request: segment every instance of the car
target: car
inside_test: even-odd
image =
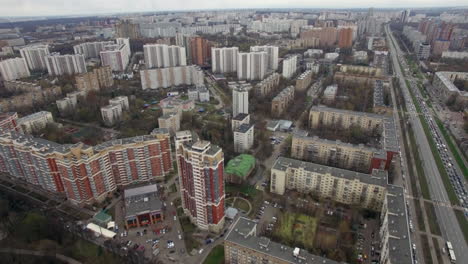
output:
[[[174,221],[177,221],[177,216],[174,216]]]
[[[199,250],[198,253],[201,254],[203,253],[204,249],[203,248]]]
[[[182,236],[179,234],[178,236],[179,240],[182,240]]]
[[[416,244],[414,242],[412,245],[412,248],[415,252],[416,248]]]

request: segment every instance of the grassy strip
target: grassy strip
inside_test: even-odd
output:
[[[437,221],[436,212],[435,214],[435,209],[432,203],[426,201],[424,204],[426,211],[427,218],[429,223],[429,227],[431,231],[434,235],[441,235],[441,231]]]
[[[219,245],[215,247],[214,247],[206,258],[203,264],[220,264],[224,263],[224,247],[223,245]]]
[[[433,263],[432,256],[431,258],[431,253],[429,245],[429,241],[428,240],[427,235],[423,234],[420,235],[421,240],[423,256],[424,258],[424,262],[422,263],[430,264],[428,263]]]
[[[458,165],[462,171],[463,174],[466,180],[468,180],[468,169],[465,165],[464,161],[459,152],[451,137],[445,128],[440,120],[436,117],[434,117],[439,128],[445,139],[450,150],[453,154]]]
[[[416,145],[416,142],[415,137],[413,131],[411,127],[409,127],[408,130],[408,135],[409,133],[411,147],[413,151],[413,155],[415,162],[418,177],[423,198],[430,200],[431,199],[430,197],[429,186],[422,166],[422,162],[420,158],[418,149]]]
[[[458,210],[454,210],[456,216],[465,239],[465,241],[468,241],[468,221],[465,216],[463,212],[463,211]]]
[[[426,231],[425,222],[424,224],[423,214],[420,202],[418,199],[415,199],[414,201],[415,207],[416,217],[418,225],[418,229],[422,231]]]
[[[432,239],[437,258],[437,263],[443,263],[442,255],[441,252],[440,248],[442,247],[439,246],[438,239],[434,237]]]

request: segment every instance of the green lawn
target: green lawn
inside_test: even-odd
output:
[[[278,231],[278,236],[286,242],[298,242],[303,245],[308,249],[312,249],[316,230],[317,228],[317,219],[313,217],[302,214],[288,213],[284,213],[280,218],[280,225]]]
[[[224,247],[223,245],[219,245],[212,249],[212,250],[207,257],[203,263],[204,264],[220,264],[224,263]]]

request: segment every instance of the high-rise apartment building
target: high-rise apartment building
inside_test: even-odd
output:
[[[242,124],[233,131],[234,137],[234,151],[238,153],[243,153],[249,150],[253,147],[254,141],[254,125],[252,124]]]
[[[36,46],[31,46],[23,48],[20,51],[21,56],[25,59],[30,70],[35,71],[35,70],[42,71],[47,69],[46,59],[44,58],[50,54],[49,49],[47,45],[34,45]]]
[[[80,54],[70,55],[69,54],[65,55],[61,55],[58,53],[53,53],[45,57],[46,61],[47,68],[49,75],[53,76],[70,75],[83,73],[87,72],[85,60],[84,56]]]
[[[164,68],[153,69],[145,70],[140,71],[140,75],[141,79],[142,89],[154,89],[172,87],[170,86],[189,85],[202,86],[204,83],[204,73],[198,66],[194,65],[184,66]]]
[[[291,56],[289,57],[284,59],[283,62],[282,76],[285,78],[291,78],[296,73],[297,69],[297,56]]]
[[[80,54],[84,55],[85,59],[95,58],[99,58],[100,54],[101,51],[105,49],[103,48],[108,45],[112,45],[115,43],[112,41],[103,41],[101,42],[87,42],[73,46],[75,55],[76,54]]]
[[[248,53],[238,53],[237,69],[237,73],[238,79],[243,80],[263,80],[267,72],[268,56],[266,52],[252,52]]]
[[[353,43],[353,29],[351,28],[340,28],[338,34],[338,47],[341,48],[351,48]]]
[[[126,68],[129,62],[130,55],[128,52],[129,50],[125,44],[117,44],[113,45],[108,45],[103,48],[105,49],[100,52],[101,62],[102,66],[111,66],[112,71],[123,72]]]
[[[187,65],[186,60],[186,52],[184,47],[174,46],[170,46],[163,44],[146,44],[143,48],[144,52],[144,56],[147,69],[158,68],[162,68],[183,66]]]
[[[3,78],[3,80],[8,81],[10,81],[22,78],[28,77],[30,76],[30,72],[28,68],[27,64],[24,58],[10,58],[12,59],[8,59],[1,61],[0,62],[0,73]]]
[[[250,49],[251,52],[267,52],[268,58],[268,69],[271,70],[276,71],[278,68],[278,60],[279,48],[275,46],[251,46]]]
[[[128,38],[124,38],[120,37],[122,38],[116,38],[116,44],[121,45],[125,45],[127,50],[127,54],[128,53],[130,57],[131,55],[130,39]]]
[[[190,47],[191,63],[201,66],[205,66],[208,65],[211,59],[211,49],[212,45],[211,42],[201,37],[192,37],[190,40]]]
[[[115,25],[116,35],[116,37],[121,38],[125,38],[136,39],[140,37],[140,25],[129,20],[125,20]]]
[[[234,117],[238,115],[239,114],[249,114],[249,94],[248,90],[242,87],[233,87],[232,91],[233,103],[233,115]]]
[[[236,72],[237,68],[238,52],[238,47],[224,47],[222,48],[212,48],[211,52],[212,60],[212,73],[231,73]]]
[[[222,230],[225,218],[224,205],[225,198],[224,185],[224,155],[221,148],[212,144],[207,141],[185,141],[181,143],[176,143],[177,147],[176,152],[182,202],[182,207],[191,220],[199,229],[214,232],[218,232]]]
[[[7,131],[20,131],[20,129],[18,126],[17,119],[18,121],[18,114],[15,112],[3,112],[1,113],[0,114],[0,132]]]
[[[0,170],[13,176],[38,186],[49,191],[65,193],[68,200],[78,204],[90,204],[96,201],[101,201],[110,193],[116,190],[118,186],[124,186],[135,183],[158,179],[162,179],[173,170],[171,154],[169,133],[164,129],[155,129],[148,135],[109,141],[92,147],[79,143],[71,145],[61,145],[56,143],[11,131],[0,135]]]

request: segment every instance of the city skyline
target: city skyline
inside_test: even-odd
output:
[[[133,1],[123,0],[109,1],[111,0],[95,1],[88,0],[80,1],[71,1],[45,0],[36,1],[30,0],[1,0],[2,10],[0,10],[0,17],[28,17],[90,15],[116,13],[149,12],[174,11],[188,11],[238,9],[248,9],[285,8],[289,9],[296,8],[339,9],[351,8],[355,9],[372,7],[377,8],[428,8],[455,7],[466,6],[466,2],[461,0],[450,0],[442,2],[437,1],[417,0],[405,1],[401,0],[376,2],[367,0],[358,2],[350,0],[341,0],[329,1],[325,4],[319,1],[296,0],[290,1],[285,5],[283,1],[277,0],[270,0],[267,6],[264,2],[257,0],[252,1],[242,0],[238,1],[230,0],[220,2],[214,1],[195,1],[177,0],[168,2],[144,0],[138,1],[137,6]]]

